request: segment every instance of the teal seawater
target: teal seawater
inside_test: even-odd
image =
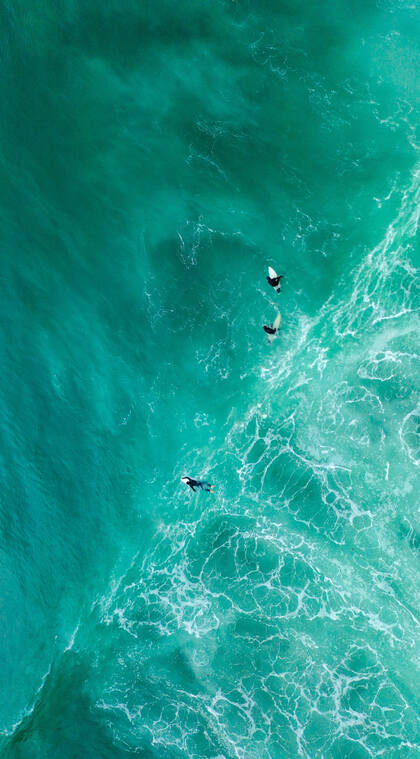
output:
[[[0,753],[3,759],[259,759],[414,759],[420,755],[419,519],[420,453],[418,224],[420,196],[419,118],[420,6],[412,0],[337,0],[331,3],[296,0],[54,0],[4,0],[0,10],[1,345],[0,548]],[[178,479],[184,474],[205,477],[216,484],[214,495],[188,492]],[[261,329],[280,306],[282,334],[270,347]],[[280,297],[265,282],[267,263],[288,276]]]

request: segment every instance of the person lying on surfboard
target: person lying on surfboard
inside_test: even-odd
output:
[[[195,492],[196,488],[204,490],[211,493],[213,492],[213,486],[209,482],[196,480],[191,478],[187,476],[184,476],[180,479]]]
[[[284,278],[284,275],[277,275],[275,271],[272,267],[268,267],[269,276],[267,276],[267,280],[272,287],[275,288],[278,293],[281,293],[280,280]]]
[[[272,324],[268,326],[267,325],[263,325],[264,330],[268,336],[269,341],[271,342],[274,340],[277,333],[279,329],[281,318],[281,317],[280,313],[278,313]]]
[[[275,335],[277,331],[272,325],[263,325],[263,328],[267,334],[271,335]]]

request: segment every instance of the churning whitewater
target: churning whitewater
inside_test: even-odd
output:
[[[301,759],[416,759],[420,754],[419,488],[420,484],[420,302],[419,7],[407,0],[339,1],[330,6],[290,0],[73,1],[6,0],[1,10],[1,278],[0,617],[1,629],[0,754],[6,759]]]

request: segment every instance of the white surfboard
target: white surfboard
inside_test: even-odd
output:
[[[280,313],[277,313],[277,315],[273,323],[273,328],[277,330],[279,328],[281,321],[281,317]]]
[[[281,316],[278,312],[273,322],[272,327],[277,330],[278,330],[281,322]],[[277,337],[277,333],[275,334],[267,334],[268,339],[270,343]]]
[[[268,266],[268,270],[269,276],[271,279],[275,279],[277,276],[277,275],[274,269],[270,266]]]

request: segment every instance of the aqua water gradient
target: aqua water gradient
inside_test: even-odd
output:
[[[419,373],[419,132],[420,9],[412,0],[305,0],[65,0],[5,0],[1,6],[0,129],[1,226],[0,461],[0,755],[6,759],[339,759],[414,759],[420,755],[419,698],[420,418]],[[209,479],[216,492],[192,494],[179,480],[183,474]],[[262,329],[281,309],[282,333],[270,347]],[[270,289],[265,279],[268,264],[286,276],[280,296]]]

